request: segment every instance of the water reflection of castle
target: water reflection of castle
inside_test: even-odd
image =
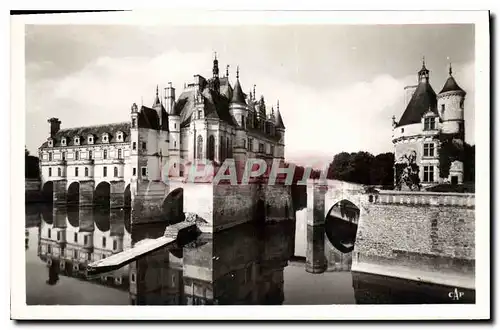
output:
[[[101,284],[129,291],[131,304],[143,305],[170,304],[281,304],[284,298],[283,287],[283,270],[293,252],[293,223],[282,223],[258,228],[252,225],[242,225],[207,237],[201,236],[196,240],[184,246],[175,246],[158,250],[117,270],[100,277],[95,280]],[[85,271],[87,264],[129,248],[146,238],[155,238],[163,234],[166,224],[134,226],[132,230],[129,224],[130,214],[122,210],[62,209],[55,208],[43,212],[39,231],[38,254],[41,260],[47,263],[49,275],[47,284],[56,285],[60,276],[67,276],[85,279]]]

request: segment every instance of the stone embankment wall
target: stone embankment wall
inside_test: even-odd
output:
[[[368,194],[366,203],[361,206],[361,216],[359,221],[353,258],[352,270],[363,272],[397,277],[426,282],[474,289],[475,257],[475,203],[474,194],[382,191],[377,194]]]

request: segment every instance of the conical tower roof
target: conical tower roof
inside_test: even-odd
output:
[[[277,129],[278,128],[285,129],[285,126],[284,126],[282,117],[279,109],[277,109],[276,115],[276,119],[275,124]]]
[[[237,69],[237,79],[234,87],[233,90],[232,96],[231,103],[240,104],[246,105],[245,96],[242,90],[239,80],[239,69]]]
[[[461,88],[459,86],[456,82],[452,74],[452,68],[450,63],[449,74],[449,78],[448,78],[439,94],[446,93],[446,92],[455,91],[463,93],[465,96],[465,91]]]

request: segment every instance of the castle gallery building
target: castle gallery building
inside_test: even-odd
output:
[[[239,70],[237,70],[234,86],[230,84],[228,69],[224,77],[220,77],[217,57],[213,61],[212,77],[208,80],[200,75],[194,75],[194,81],[186,86],[178,98],[170,82],[165,90],[164,97],[160,97],[157,86],[155,99],[151,107],[132,105],[130,111],[130,120],[125,122],[103,125],[61,129],[61,121],[56,118],[49,119],[50,135],[39,149],[42,183],[66,180],[68,186],[73,182],[92,181],[95,188],[100,182],[123,181],[125,186],[134,180],[164,181],[167,176],[184,176],[181,163],[201,159],[209,160],[220,164],[227,158],[233,158],[237,161],[243,161],[248,158],[260,158],[268,160],[284,158],[285,130],[278,103],[275,112],[273,107],[266,107],[264,97],[256,98],[255,87],[247,95],[243,91],[239,79]],[[164,173],[165,168],[170,168],[169,173]]]
[[[448,178],[442,179],[439,175],[439,148],[441,135],[452,136],[455,143],[464,144],[464,100],[467,93],[459,87],[452,74],[451,64],[449,70],[449,76],[440,92],[436,95],[429,81],[429,71],[423,62],[422,67],[418,74],[418,85],[405,87],[405,104],[406,108],[398,123],[393,116],[393,142],[395,150],[395,161],[399,162],[406,156],[414,154],[416,163],[419,167],[419,175],[422,185],[429,185],[444,182],[459,184],[463,183],[463,162],[457,160],[452,162]]]

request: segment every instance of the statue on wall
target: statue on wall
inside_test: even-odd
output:
[[[419,167],[416,163],[416,156],[417,156],[415,151],[411,151],[400,158],[396,164],[396,190],[406,190],[417,191],[421,189],[419,174]]]

